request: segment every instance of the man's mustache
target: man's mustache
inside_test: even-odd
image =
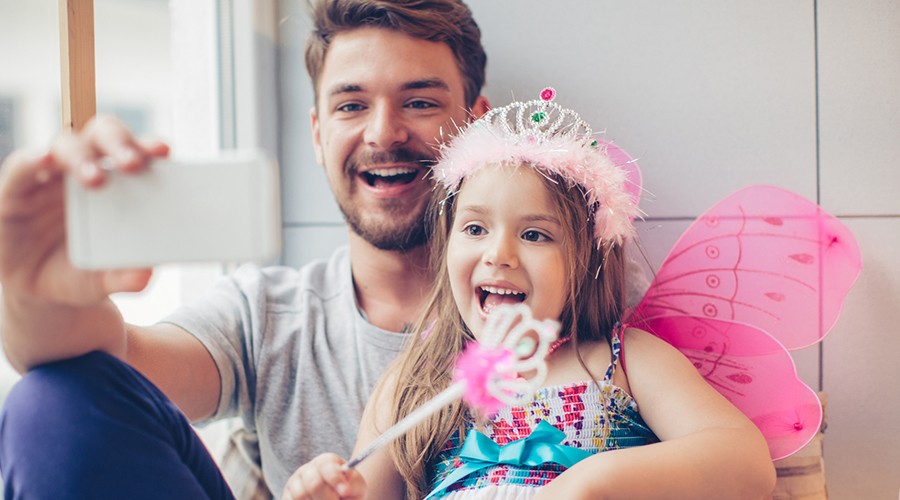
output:
[[[400,148],[395,150],[363,153],[350,158],[347,164],[347,171],[352,174],[358,173],[360,166],[378,164],[405,163],[412,163],[426,167],[430,167],[436,162],[434,154],[431,154],[406,148]]]

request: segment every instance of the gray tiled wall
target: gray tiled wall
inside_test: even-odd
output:
[[[900,412],[899,369],[900,269],[896,255],[900,240],[900,86],[900,2],[889,0],[761,0],[600,1],[596,0],[470,0],[489,54],[487,95],[498,106],[515,98],[530,98],[545,85],[556,86],[560,103],[579,110],[598,129],[639,159],[651,197],[642,204],[649,217],[640,227],[651,262],[658,263],[691,219],[726,194],[748,184],[767,183],[789,188],[821,204],[853,228],[862,248],[865,268],[845,307],[844,314],[820,351],[816,346],[795,354],[799,372],[808,383],[829,393],[828,428],[825,441],[828,490],[832,498],[896,498],[900,483]],[[300,1],[281,0],[281,108],[286,262],[297,265],[328,252],[346,239],[340,217],[310,149],[308,110],[313,102],[302,59],[302,41],[308,27]]]

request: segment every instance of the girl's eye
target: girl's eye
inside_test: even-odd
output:
[[[550,241],[550,237],[536,230],[528,230],[523,233],[522,238],[527,241],[534,242],[539,242]]]
[[[484,234],[485,230],[484,228],[476,224],[470,224],[465,226],[463,230],[467,235],[472,236],[480,236]]]

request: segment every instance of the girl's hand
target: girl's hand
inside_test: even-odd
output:
[[[326,453],[318,456],[308,463],[297,469],[287,481],[282,496],[282,500],[313,500],[364,499],[366,491],[366,484],[362,475],[354,469],[344,470],[345,461],[333,453]]]

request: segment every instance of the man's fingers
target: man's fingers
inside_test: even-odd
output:
[[[137,292],[143,290],[149,282],[152,276],[152,269],[148,268],[146,269],[132,269],[104,271],[102,275],[102,285],[103,291],[107,294],[122,292]]]
[[[168,157],[169,147],[164,142],[152,139],[136,140],[120,121],[113,117],[98,117],[88,123],[81,134],[63,133],[55,139],[47,153],[39,154],[16,150],[9,154],[0,169],[0,178],[4,197],[10,199],[29,194],[37,187],[70,172],[85,185],[95,187],[103,184],[106,176],[105,170],[112,168],[127,171],[138,171],[143,169],[151,159]]]
[[[169,156],[170,149],[168,145],[160,140],[145,138],[138,140],[138,145],[145,153],[147,155],[152,158],[163,158]]]
[[[138,141],[121,121],[112,116],[100,116],[89,121],[82,132],[76,134],[70,133],[61,135],[53,144],[50,151],[51,157],[64,171],[71,172],[87,186],[101,186],[105,178],[105,170],[112,169],[127,172],[135,172],[143,170],[151,159],[168,156],[168,146],[161,142],[152,140]]]
[[[106,157],[111,163],[112,168],[128,172],[138,171],[144,168],[149,160],[149,156],[122,121],[112,116],[98,116],[85,125],[84,134],[85,139],[93,145],[100,155]]]
[[[4,200],[14,200],[24,195],[26,196],[41,186],[60,176],[62,172],[58,165],[53,162],[49,154],[37,154],[16,150],[9,154],[0,168],[0,196]]]
[[[105,176],[100,162],[102,154],[85,136],[67,133],[59,136],[52,144],[49,153],[52,162],[63,171],[71,173],[87,186],[97,186],[103,183]]]

